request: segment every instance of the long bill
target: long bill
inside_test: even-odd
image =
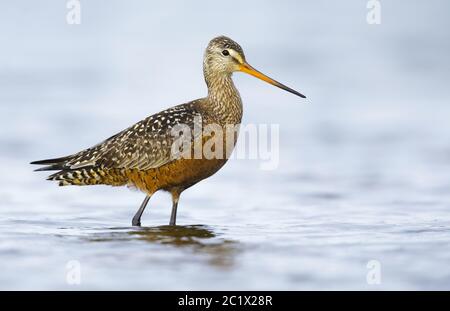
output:
[[[257,70],[248,64],[248,63],[245,62],[239,66],[239,71],[249,74],[268,83],[273,85],[282,89],[298,96],[302,98],[306,98],[307,97],[298,92],[267,76]]]

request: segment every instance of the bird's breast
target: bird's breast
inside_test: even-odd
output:
[[[214,174],[226,163],[227,159],[179,159],[161,167],[144,171],[129,171],[129,184],[149,194],[151,194],[159,190],[165,190],[169,191],[174,188],[181,188],[185,189]]]

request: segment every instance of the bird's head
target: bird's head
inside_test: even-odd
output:
[[[239,44],[227,37],[223,36],[219,36],[210,41],[206,49],[204,57],[204,69],[205,77],[212,75],[231,75],[232,73],[237,71],[244,72],[264,81],[280,88],[303,98],[305,98],[304,95],[278,82],[258,71],[247,63],[243,50]]]

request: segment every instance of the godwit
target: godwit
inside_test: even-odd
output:
[[[146,197],[132,220],[132,226],[140,226],[141,216],[152,194],[159,190],[171,192],[173,203],[170,224],[175,226],[179,196],[186,189],[217,172],[226,162],[229,154],[219,158],[193,158],[174,156],[172,147],[176,138],[173,134],[173,129],[178,125],[186,125],[191,129],[197,126],[203,127],[213,124],[224,128],[230,125],[239,127],[242,116],[242,103],[239,93],[232,80],[232,73],[239,71],[244,72],[303,98],[302,94],[270,78],[253,68],[247,63],[241,46],[229,38],[222,36],[210,40],[204,55],[203,70],[208,92],[206,97],[173,107],[148,117],[97,145],[69,156],[32,162],[31,164],[48,165],[36,171],[56,170],[57,172],[49,176],[48,180],[58,181],[60,186],[73,185],[93,185],[132,186],[144,192]],[[198,137],[192,135],[192,147]],[[231,151],[236,142],[237,134],[233,139]],[[205,138],[201,137],[201,143],[205,143]]]

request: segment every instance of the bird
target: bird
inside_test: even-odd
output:
[[[179,131],[181,124],[186,131],[213,125],[223,129],[228,126],[233,126],[238,129],[241,123],[243,112],[242,99],[231,77],[234,72],[246,73],[302,98],[306,98],[304,95],[265,75],[248,64],[242,47],[227,36],[219,36],[212,39],[206,47],[203,58],[203,73],[208,92],[205,97],[172,107],[150,116],[96,145],[69,156],[31,162],[34,165],[46,165],[35,171],[58,171],[48,176],[47,180],[58,182],[59,186],[76,185],[80,186],[93,185],[128,186],[141,191],[147,195],[132,219],[132,226],[141,226],[141,217],[152,195],[159,190],[170,192],[172,199],[172,208],[169,226],[175,226],[179,199],[182,192],[204,179],[216,173],[227,161],[237,141],[238,131],[232,137],[225,155],[220,157],[190,156],[195,146],[205,143],[215,135],[202,135],[202,131],[189,135],[185,135],[182,141],[190,144],[173,147],[181,139],[172,133]]]

